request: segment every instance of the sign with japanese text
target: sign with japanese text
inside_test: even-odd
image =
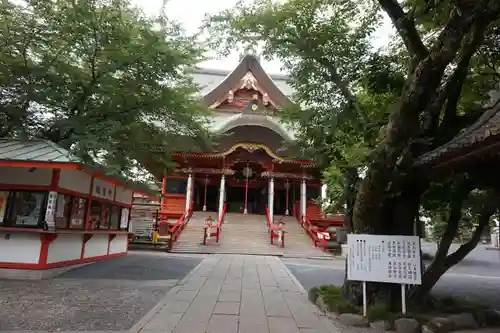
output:
[[[421,282],[420,240],[418,236],[404,236],[382,235],[358,234],[349,234],[347,238],[348,255],[347,274],[348,280],[361,281],[419,285]]]

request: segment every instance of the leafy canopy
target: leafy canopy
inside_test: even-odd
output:
[[[31,0],[23,2],[4,0],[0,2],[0,42],[2,49],[0,56],[0,136],[45,138],[72,150],[80,156],[89,159],[97,158],[118,170],[126,172],[133,166],[143,167],[150,155],[159,162],[166,162],[169,150],[182,148],[191,149],[206,135],[203,126],[201,109],[195,96],[196,88],[184,71],[200,61],[202,50],[191,37],[186,36],[178,25],[162,15],[158,18],[146,17],[127,0],[93,0],[77,1],[59,0],[41,1]]]

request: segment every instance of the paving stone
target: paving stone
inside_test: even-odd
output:
[[[167,314],[165,313],[181,314],[186,312],[191,303],[190,301],[177,301],[173,302],[170,302],[165,305],[160,311],[159,313],[162,313]]]
[[[292,317],[291,313],[287,306],[285,302],[278,300],[274,300],[269,302],[265,302],[266,315],[269,317]]]
[[[246,311],[242,311],[242,309],[240,309],[240,313],[239,318],[240,325],[247,326],[266,326],[266,328],[268,324],[267,322],[267,318],[263,309],[257,309],[250,311],[251,310]]]
[[[219,301],[223,301],[232,302],[240,301],[241,293],[238,291],[223,291],[219,293],[218,299]]]
[[[270,333],[300,333],[298,327],[297,327],[295,322],[292,318],[274,317],[267,317],[268,321],[269,329]]]
[[[192,322],[184,321],[184,319],[181,319],[181,320],[175,328],[173,332],[174,333],[205,333],[208,325],[208,322],[203,323],[197,322]]]
[[[317,328],[321,327],[321,325],[318,320],[318,316],[312,313],[308,312],[301,312],[297,313],[292,313],[292,316],[295,322],[299,328],[313,328],[317,329]]]
[[[242,283],[242,287],[243,289],[252,290],[260,290],[261,288],[260,283],[258,282],[244,282]]]
[[[199,304],[199,303],[195,305],[196,306],[191,305],[185,313],[182,320],[184,321],[193,322],[208,322],[210,318],[213,311],[214,303],[213,305],[209,303],[205,304]]]
[[[214,314],[211,318],[207,329],[207,333],[237,333],[238,329],[238,316],[232,315],[216,315]]]
[[[238,302],[217,302],[215,306],[215,308],[213,312],[215,314],[238,315],[239,313],[240,303]]]
[[[267,325],[263,326],[247,325],[242,325],[240,322],[238,333],[269,333],[269,329],[268,329]]]
[[[165,333],[171,333],[174,329],[174,328],[183,316],[182,314],[166,314],[161,316],[156,316],[146,324],[141,332],[143,332],[146,330],[160,330]]]
[[[191,301],[195,298],[198,293],[197,291],[178,291],[174,298],[177,301]]]

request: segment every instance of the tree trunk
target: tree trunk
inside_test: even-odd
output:
[[[381,214],[380,220],[384,222],[379,229],[372,229],[373,234],[406,235],[412,235],[413,231],[414,221],[418,213],[420,202],[421,191],[418,186],[409,182],[405,182],[398,191],[399,196],[386,196],[380,212]],[[401,304],[401,290],[400,285],[385,283],[368,283],[367,287],[368,301],[371,305],[375,302],[386,304],[392,311],[399,311]],[[344,297],[358,305],[362,305],[362,290],[359,282],[348,281],[346,276],[342,290]]]
[[[446,257],[438,263],[435,261],[429,266],[422,279],[422,285],[418,286],[410,292],[409,298],[413,301],[419,301],[429,294],[432,289],[439,280],[443,274],[447,272],[452,267],[464,259],[471,251],[475,249],[480,240],[481,236],[485,229],[489,224],[490,219],[494,212],[490,210],[488,211],[484,211],[479,217],[479,223],[474,232],[470,241],[462,245],[454,252]]]
[[[466,243],[461,245],[458,250],[448,256],[449,249],[457,232],[462,214],[462,206],[472,188],[468,180],[465,180],[457,190],[450,205],[450,215],[448,220],[448,224],[440,242],[434,260],[423,275],[421,285],[416,287],[410,292],[409,297],[412,301],[418,302],[428,295],[437,282],[445,272],[459,262],[477,246],[483,232],[488,225],[491,217],[497,209],[496,196],[495,192],[490,193],[478,218],[479,222],[470,240]]]

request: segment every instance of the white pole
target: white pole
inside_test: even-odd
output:
[[[269,180],[269,214],[271,223],[273,223],[274,209],[274,178],[271,176]]]
[[[367,317],[367,294],[366,281],[362,281],[362,288],[363,306],[363,316]]]
[[[192,173],[189,173],[187,183],[186,193],[185,210],[186,212],[190,208],[192,197],[192,188],[193,178]]]
[[[307,180],[303,179],[301,185],[301,214],[304,216],[306,216],[307,206],[307,188],[306,181]]]
[[[406,289],[404,284],[401,284],[401,294],[402,310],[402,314],[406,314],[407,310],[406,305]]]
[[[220,187],[219,204],[219,218],[222,214],[225,200],[225,177],[224,173],[221,177]]]

